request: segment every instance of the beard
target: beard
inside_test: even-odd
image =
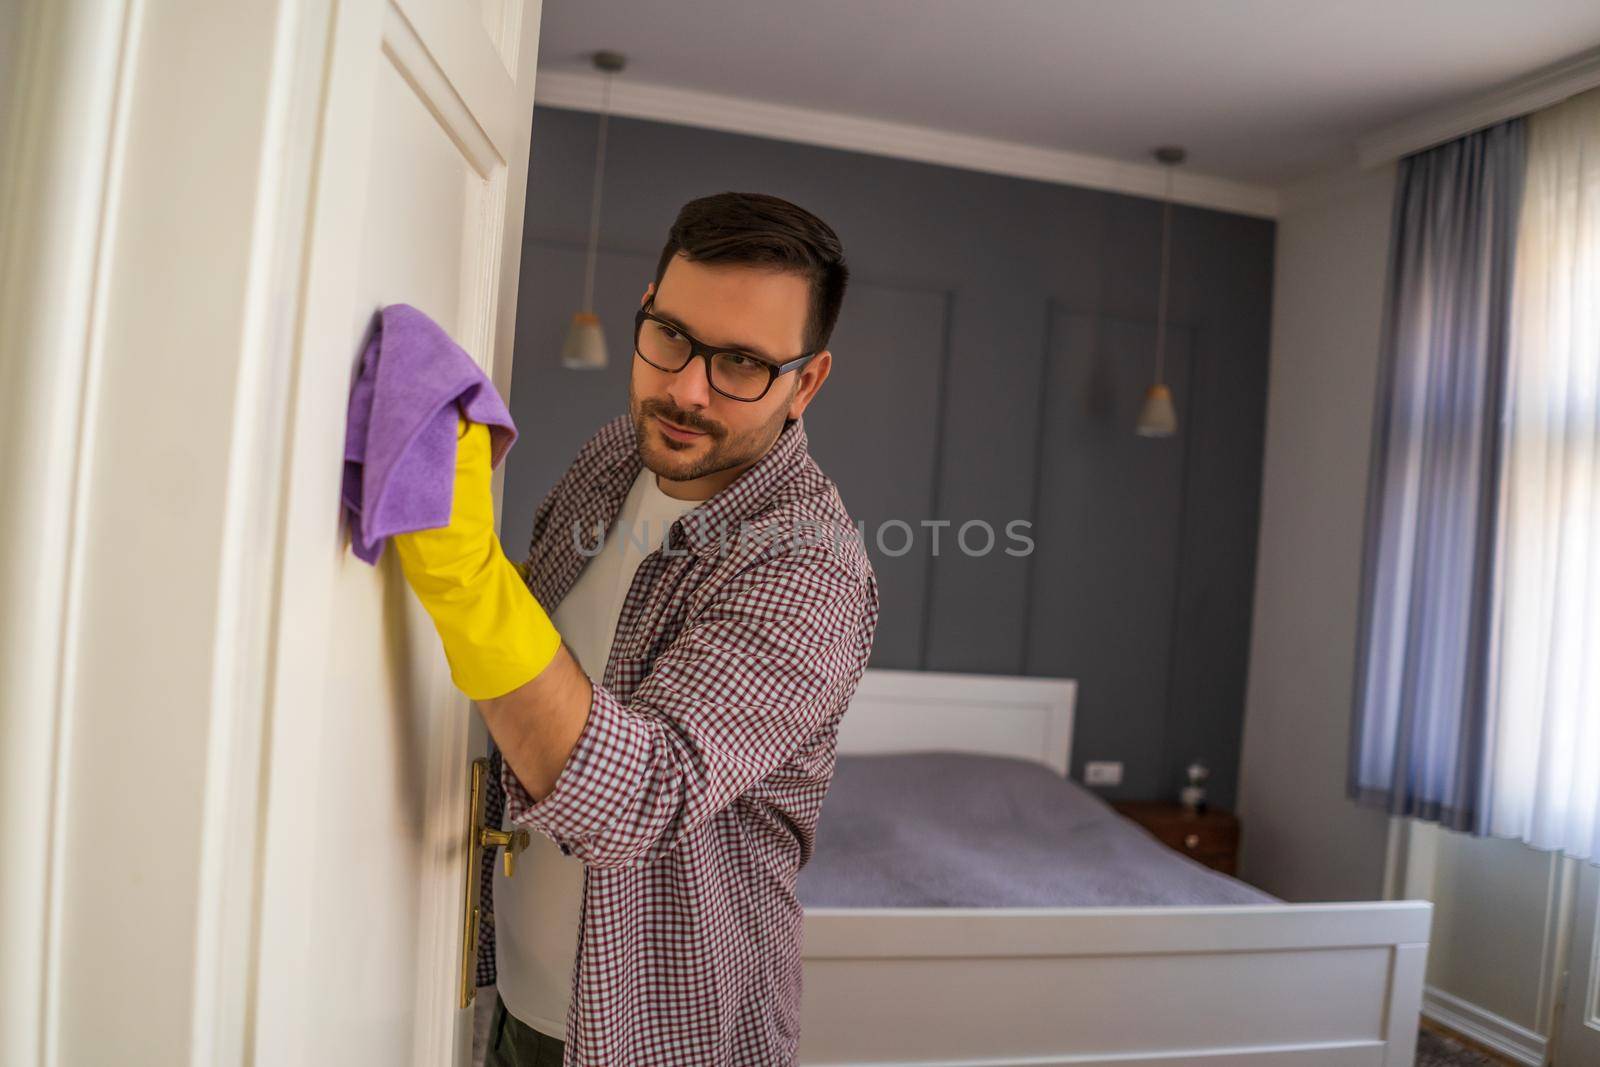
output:
[[[694,413],[680,410],[663,398],[636,398],[630,389],[630,407],[641,458],[645,466],[661,478],[674,481],[689,481],[751,463],[766,453],[786,424],[786,407],[779,407],[765,424],[737,433],[731,433],[723,426]],[[666,438],[653,418],[657,415],[686,428],[702,432],[704,436],[694,441],[682,442]]]

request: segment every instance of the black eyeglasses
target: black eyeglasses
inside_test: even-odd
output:
[[[807,353],[778,365],[737,349],[715,349],[692,337],[679,326],[658,317],[642,306],[635,316],[635,353],[646,363],[658,369],[672,373],[679,372],[697,356],[705,358],[709,383],[716,392],[735,400],[749,402],[760,400],[779,376],[802,368],[819,353]]]

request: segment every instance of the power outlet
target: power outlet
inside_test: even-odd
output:
[[[1087,786],[1115,786],[1121,784],[1123,764],[1119,761],[1094,761],[1085,763],[1084,774],[1084,781]]]

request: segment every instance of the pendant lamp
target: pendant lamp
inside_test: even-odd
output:
[[[607,366],[606,344],[600,322],[593,310],[593,300],[603,174],[612,76],[625,67],[625,57],[618,52],[600,51],[593,54],[592,63],[605,75],[594,172],[589,239],[587,252],[584,291],[582,308],[574,314],[566,334],[562,350],[562,364],[569,369],[599,370]]]
[[[1175,146],[1163,146],[1154,151],[1155,158],[1167,168],[1163,215],[1154,383],[1147,389],[1137,424],[1137,434],[1148,437],[1164,437],[1173,435],[1177,429],[1175,408],[1170,388],[1163,382],[1164,360],[1165,324],[1168,287],[1172,174],[1176,166],[1186,159],[1186,149]]]

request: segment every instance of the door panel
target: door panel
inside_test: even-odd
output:
[[[306,285],[307,301],[296,412],[269,791],[255,1048],[257,1063],[431,1064],[466,1063],[472,1013],[457,1010],[465,855],[464,816],[469,762],[483,742],[471,704],[453,688],[432,623],[410,594],[389,550],[373,569],[349,554],[347,533],[336,523],[347,390],[379,307],[409,302],[436,320],[509,393],[511,318],[518,278],[516,230],[521,220],[538,7],[509,1],[475,5],[409,0],[403,3],[355,5],[338,16]]]

